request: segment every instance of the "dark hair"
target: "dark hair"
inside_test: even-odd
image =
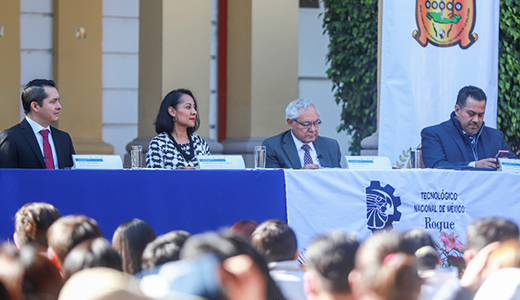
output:
[[[470,98],[479,102],[483,101],[487,101],[487,97],[484,91],[481,89],[477,87],[473,86],[469,85],[471,86],[466,86],[459,90],[456,103],[461,109],[465,107],[467,102],[467,99]]]
[[[284,300],[285,298],[273,279],[270,275],[266,260],[249,242],[242,237],[230,231],[225,231],[221,233],[211,232],[197,235],[190,237],[184,246],[181,252],[181,259],[194,258],[206,254],[211,253],[216,255],[218,259],[222,262],[226,259],[231,257],[244,254],[250,257],[258,269],[267,280],[266,290],[267,299],[275,299]]]
[[[412,229],[405,232],[401,235],[403,246],[404,251],[410,254],[414,254],[417,260],[419,269],[422,270],[427,270],[434,269],[439,262],[438,256],[435,248],[435,244],[429,233],[423,229]]]
[[[43,105],[43,100],[49,96],[45,91],[44,87],[56,87],[56,83],[52,80],[42,79],[35,79],[27,83],[24,88],[22,92],[21,97],[23,107],[26,114],[30,112],[31,110],[30,106],[32,102],[37,102],[40,107],[44,106]]]
[[[502,242],[511,239],[519,239],[519,228],[514,222],[501,218],[491,217],[477,220],[470,224],[467,228],[467,236],[468,248],[477,252],[486,246],[497,241]]]
[[[424,246],[415,251],[415,256],[417,260],[418,266],[419,271],[430,270],[432,270],[436,268],[436,266],[440,264],[439,259],[439,255],[435,248],[431,246]]]
[[[434,242],[430,235],[426,230],[422,229],[412,229],[405,232],[401,235],[403,245],[403,249],[409,254],[413,254],[419,249],[425,246],[430,246],[435,248]]]
[[[62,268],[64,281],[68,280],[72,275],[81,270],[91,268],[100,267],[104,267],[122,271],[122,265],[121,258],[108,241],[101,237],[89,239],[82,242],[75,246],[67,255],[64,260]]]
[[[173,117],[169,114],[168,109],[170,106],[176,109],[180,103],[180,99],[184,94],[188,95],[192,97],[194,101],[194,109],[198,112],[197,102],[193,94],[190,90],[186,89],[177,89],[168,93],[164,98],[162,102],[156,119],[155,126],[155,131],[159,134],[164,132],[167,133],[173,133],[174,123]],[[187,129],[187,133],[191,134],[197,131],[200,125],[200,118],[198,113],[197,113],[195,122],[195,126]]]
[[[0,252],[0,280],[10,294],[11,299],[43,299],[56,300],[63,284],[61,275],[55,264],[46,257],[40,254],[38,250],[31,245],[22,246],[19,252],[12,245],[2,245]]]
[[[256,247],[258,251],[264,255],[268,262],[274,262],[288,260],[294,260],[297,250],[297,240],[294,231],[283,221],[273,219],[265,221],[256,228],[251,237],[251,244]]]
[[[417,263],[414,255],[409,253],[404,252],[403,242],[399,235],[392,233],[387,233],[381,232],[370,237],[362,243],[356,255],[355,262],[356,268],[361,275],[363,284],[370,290],[387,300],[416,299],[420,292],[421,280],[418,274]]]
[[[230,231],[242,236],[247,239],[250,240],[251,236],[254,231],[258,226],[257,222],[253,220],[241,220],[236,222],[230,227]]]
[[[58,259],[60,264],[62,264],[66,256],[72,248],[81,242],[90,238],[101,237],[102,234],[95,220],[83,215],[69,215],[56,220],[48,229],[47,235],[49,247],[54,253]]]
[[[324,290],[337,294],[351,294],[351,290],[347,279],[349,274],[354,268],[354,260],[359,244],[354,238],[342,232],[337,231],[333,231],[314,238],[308,246],[305,252],[307,270],[313,270],[318,273],[320,282],[321,282]]]
[[[152,227],[146,222],[142,220],[133,218],[132,220],[125,222],[118,227],[115,232],[112,239],[112,247],[121,255],[122,261],[123,271],[130,274],[135,274],[141,271],[141,260],[143,252],[148,243],[152,241],[157,237]]]
[[[47,251],[48,244],[47,239],[47,231],[48,229],[54,221],[61,217],[60,213],[52,204],[41,202],[35,202],[33,203],[28,203],[22,206],[17,212],[15,216],[15,230],[18,246],[20,247],[28,243],[33,243],[45,251]]]
[[[185,231],[179,230],[167,233],[158,237],[147,245],[143,252],[142,259],[142,270],[149,270],[167,262],[179,260],[181,250],[185,242],[189,238],[190,234]]]

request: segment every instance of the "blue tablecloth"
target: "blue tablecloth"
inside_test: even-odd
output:
[[[47,202],[53,204],[63,215],[76,214],[83,214],[95,219],[106,237],[110,239],[118,225],[133,218],[138,218],[147,222],[160,234],[179,229],[186,230],[193,234],[229,226],[240,219],[250,219],[259,222],[273,218],[287,221],[284,176],[283,170],[42,170],[0,169],[0,240],[11,239],[14,231],[14,217],[17,210],[24,204],[30,202]]]

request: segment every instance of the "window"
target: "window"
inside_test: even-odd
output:
[[[299,0],[299,7],[302,8],[319,8],[319,0]]]

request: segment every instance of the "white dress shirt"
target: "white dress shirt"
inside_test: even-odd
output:
[[[55,145],[52,136],[52,131],[49,126],[45,128],[46,127],[43,127],[39,124],[31,119],[26,114],[26,117],[25,117],[27,121],[31,127],[37,140],[39,146],[43,157],[45,157],[45,156],[43,148],[43,136],[38,132],[44,129],[48,129],[49,131],[48,137],[50,146],[51,146],[54,164],[55,169],[59,169],[58,163]]]
[[[304,164],[304,157],[305,151],[301,148],[304,143],[302,142],[294,136],[293,132],[291,130],[291,135],[294,141],[300,160],[301,165],[303,168]],[[314,164],[320,164],[315,147],[314,147],[313,143],[308,143],[310,150],[309,152]]]

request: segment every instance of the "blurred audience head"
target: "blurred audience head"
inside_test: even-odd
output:
[[[47,234],[49,249],[49,257],[54,260],[58,261],[60,267],[63,263],[65,257],[73,247],[83,241],[91,238],[102,237],[102,233],[98,226],[96,221],[84,215],[70,215],[61,218],[54,222],[49,228]]]
[[[13,247],[9,245],[4,245],[0,253],[0,280],[4,285],[9,293],[11,299],[18,300],[28,300],[32,299],[45,300],[56,300],[61,289],[63,283],[61,275],[58,269],[53,262],[38,252],[37,249],[29,245],[22,247],[19,252]]]
[[[113,269],[100,267],[81,270],[73,275],[65,284],[59,296],[59,300],[152,300],[143,295],[139,290],[139,280],[130,275]]]
[[[156,238],[156,234],[150,225],[146,222],[142,220],[133,218],[132,220],[125,222],[118,227],[115,232],[112,239],[112,247],[118,252],[122,259],[123,271],[130,274],[135,274],[141,271],[142,257],[143,252],[148,243],[152,241]]]
[[[34,202],[32,203],[28,203],[22,206],[17,212],[15,216],[15,226],[14,241],[18,248],[20,248],[28,243],[38,248],[38,251],[42,252],[46,252],[48,247],[47,238],[47,231],[51,224],[62,216],[60,213],[53,205],[42,202]]]
[[[520,268],[520,240],[509,240],[500,244],[499,248],[493,251],[489,256],[485,269],[484,277],[486,278],[500,269],[507,268]]]
[[[409,300],[418,299],[420,292],[422,281],[418,274],[417,262],[415,256],[409,253],[404,252],[404,246],[399,235],[391,233],[377,233],[363,242],[358,250],[355,260],[355,271],[351,272],[350,279],[354,293],[357,298],[365,297],[380,298],[388,300],[396,300],[407,299]]]
[[[468,248],[464,254],[467,260],[469,260],[473,257],[486,246],[494,242],[501,242],[512,239],[518,240],[519,236],[519,228],[514,222],[501,218],[492,217],[490,218],[484,218],[475,221],[468,226],[466,231]]]
[[[314,238],[308,246],[304,254],[306,258],[305,291],[308,299],[314,299],[321,298],[321,295],[328,295],[333,298],[340,296],[351,296],[352,292],[348,280],[349,274],[354,268],[354,258],[359,245],[355,238],[339,231],[333,231]]]
[[[223,299],[248,299],[252,300],[261,299],[285,299],[285,298],[270,275],[266,260],[246,239],[230,231],[219,233],[208,233],[191,236],[184,246],[181,252],[181,259],[188,259],[198,257],[202,255],[210,253],[215,255],[221,263],[221,267],[219,272],[222,290],[225,295]]]
[[[240,235],[249,240],[252,234],[257,227],[258,223],[252,220],[240,220],[235,223],[230,227],[230,231],[231,231],[239,235]]]
[[[101,236],[97,238],[94,238],[83,241],[74,247],[67,255],[64,260],[62,268],[63,277],[66,282],[73,274],[81,270],[91,268],[100,267],[104,267],[122,271],[122,263],[119,254],[114,250],[109,242]]]
[[[297,253],[297,242],[295,232],[288,226],[289,225],[281,220],[266,220],[257,227],[251,236],[251,244],[256,247],[257,250],[264,255],[268,262],[276,262],[296,259]]]
[[[413,229],[403,233],[401,236],[404,248],[406,253],[411,253],[415,254],[417,260],[419,271],[431,270],[436,268],[437,265],[439,265],[439,257],[437,252],[435,249],[435,245],[433,240],[427,231],[423,229]]]
[[[182,247],[190,235],[187,231],[177,230],[165,234],[158,237],[146,246],[142,256],[142,270],[146,270],[154,268],[167,262],[179,260]]]

